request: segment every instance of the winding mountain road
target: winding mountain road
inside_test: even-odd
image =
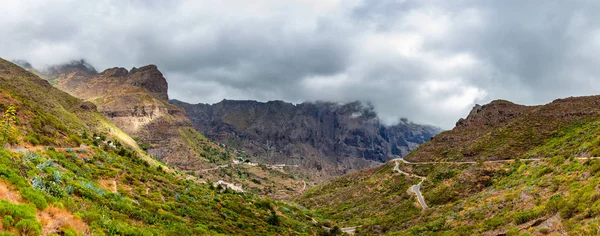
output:
[[[469,161],[463,161],[449,162],[445,161],[439,162],[410,162],[401,157],[397,158],[391,160],[395,162],[394,171],[412,177],[420,178],[422,180],[416,185],[412,185],[408,191],[415,193],[416,196],[419,203],[423,209],[427,209],[428,207],[422,195],[421,191],[422,184],[426,179],[426,177],[413,174],[405,172],[399,169],[399,162],[412,165],[440,164],[476,164],[479,162]],[[483,163],[500,163],[513,162],[517,159],[508,159],[506,160],[501,160],[483,161]],[[600,157],[575,157],[576,160],[583,160],[600,159]],[[541,161],[543,158],[529,158],[527,159],[518,159],[521,161]]]
[[[427,209],[428,207],[420,191],[422,184],[426,179],[426,177],[420,176],[413,174],[405,172],[399,169],[399,162],[395,160],[394,159],[395,163],[394,171],[412,177],[420,178],[422,180],[416,185],[414,185],[410,187],[408,191],[415,193],[417,197],[419,203],[423,209]]]

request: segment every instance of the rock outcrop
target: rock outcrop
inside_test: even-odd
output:
[[[117,67],[108,69],[99,73],[83,60],[63,65],[52,67],[41,73],[58,88],[89,102],[81,105],[85,109],[96,109],[105,115],[116,125],[131,136],[138,139],[140,144],[145,147],[150,155],[165,162],[176,166],[183,170],[196,170],[207,166],[209,161],[205,157],[206,148],[199,148],[201,143],[207,146],[214,146],[214,150],[220,149],[200,135],[194,133],[191,122],[187,118],[183,110],[168,103],[168,86],[165,78],[155,65],[150,65],[129,70]]]
[[[396,156],[404,156],[420,144],[425,142],[440,131],[438,128],[414,124],[404,120],[393,126],[382,125],[372,107],[356,102],[344,104],[324,102],[293,104],[280,101],[261,102],[224,100],[215,104],[189,104],[172,99],[171,103],[183,108],[196,129],[212,140],[226,145],[232,148],[245,151],[248,156],[262,162],[296,164],[328,174],[337,175],[352,169],[360,169],[386,161]]]

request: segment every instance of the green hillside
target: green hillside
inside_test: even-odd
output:
[[[241,193],[208,184],[194,177],[188,176],[150,159],[136,144],[133,140],[101,116],[92,104],[86,103],[54,88],[48,82],[0,58],[0,110],[4,115],[2,125],[3,143],[8,144],[0,152],[0,199],[0,212],[2,232],[18,235],[58,234],[63,235],[234,235],[252,234],[257,235],[287,235],[314,234],[318,231],[311,221],[311,216],[295,207],[250,194]]]
[[[591,108],[597,97],[582,97],[563,100],[534,109],[537,114],[547,114],[543,120],[540,116],[526,115],[505,123],[503,127],[495,128],[472,143],[491,143],[509,145],[520,145],[511,160],[499,162],[481,160],[467,163],[446,159],[444,163],[429,162],[425,164],[399,162],[399,170],[428,178],[424,181],[421,191],[429,208],[421,209],[414,194],[406,192],[410,186],[419,183],[419,178],[409,177],[394,170],[395,163],[391,162],[378,168],[360,171],[337,179],[327,184],[310,189],[297,201],[345,227],[359,226],[359,234],[424,235],[596,235],[600,222],[600,194],[597,189],[600,184],[600,159],[596,159],[600,149],[600,117],[591,115],[597,111]],[[502,145],[498,146],[491,145],[481,149],[480,153],[493,152],[507,149]],[[424,157],[419,148],[410,157]],[[499,136],[497,131],[511,129],[505,136]],[[534,130],[531,136],[526,135],[529,127]],[[446,132],[446,137],[452,136],[455,130]],[[575,104],[591,104],[588,106],[571,106]]]
[[[589,96],[585,97],[573,97],[562,99],[558,99],[548,104],[541,106],[523,106],[500,100],[495,101],[473,110],[467,118],[459,121],[456,127],[449,131],[444,132],[434,137],[432,141],[420,146],[417,150],[411,153],[406,159],[416,161],[466,161],[511,159],[520,158],[532,149],[544,144],[557,135],[559,131],[578,122],[588,123],[598,119],[600,115],[600,96]]]

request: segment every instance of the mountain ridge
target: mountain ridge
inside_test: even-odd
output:
[[[397,156],[404,156],[419,144],[427,141],[440,130],[432,126],[413,124],[404,119],[398,125],[386,126],[380,122],[372,106],[363,104],[360,102],[338,103],[318,101],[295,104],[282,101],[261,102],[250,100],[229,100],[225,99],[218,103],[212,104],[190,104],[177,100],[171,100],[170,102],[185,109],[187,115],[196,129],[214,141],[225,144],[229,147],[246,151],[250,157],[265,161],[304,165],[325,175],[330,174],[336,175],[345,173],[349,170],[373,166]]]

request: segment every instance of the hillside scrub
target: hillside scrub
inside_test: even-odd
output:
[[[501,163],[455,164],[399,165],[403,171],[427,177],[421,189],[425,199],[430,208],[424,211],[414,210],[416,199],[411,195],[406,197],[406,190],[410,184],[415,184],[417,180],[413,180],[408,184],[404,182],[405,176],[396,174],[391,171],[392,165],[388,164],[373,170],[364,170],[335,180],[325,185],[308,190],[299,201],[332,220],[340,222],[344,227],[361,225],[360,232],[367,234],[380,233],[395,235],[469,235],[487,233],[514,235],[522,233],[541,234],[556,232],[560,233],[594,235],[600,223],[600,196],[597,192],[597,187],[600,183],[600,159],[586,159],[580,157],[599,148],[595,140],[600,132],[600,126],[597,121],[574,122],[554,132],[553,136],[543,144],[535,147],[523,156],[523,160]],[[368,199],[348,197],[348,191],[354,186],[360,186],[362,196],[368,196]],[[329,199],[341,199],[337,201],[321,201],[325,195]],[[533,157],[543,157],[540,161],[526,160]],[[396,191],[382,192],[381,189],[396,189]],[[402,199],[398,201],[386,202],[390,198]],[[369,209],[381,209],[376,212]]]
[[[284,203],[261,198],[249,193],[240,193],[214,188],[212,184],[182,173],[151,158],[137,145],[133,139],[109,122],[90,106],[84,102],[52,87],[49,83],[26,71],[0,58],[0,112],[13,115],[9,108],[14,107],[16,122],[11,122],[11,127],[15,132],[15,141],[6,149],[0,147],[0,179],[14,188],[22,202],[18,203],[0,202],[0,209],[20,209],[18,214],[5,214],[1,221],[11,233],[27,235],[51,234],[68,235],[78,234],[111,235],[243,235],[252,233],[262,235],[313,235],[323,230],[311,223],[312,213]],[[205,155],[216,160],[224,158],[221,152],[211,149]],[[268,201],[273,209],[263,209],[255,204],[262,201]],[[116,189],[105,189],[102,184],[107,180],[114,182]],[[198,143],[200,149],[207,145],[215,145],[205,140],[206,144]],[[271,224],[274,213],[277,217],[276,225]],[[199,135],[193,139],[203,139]]]

